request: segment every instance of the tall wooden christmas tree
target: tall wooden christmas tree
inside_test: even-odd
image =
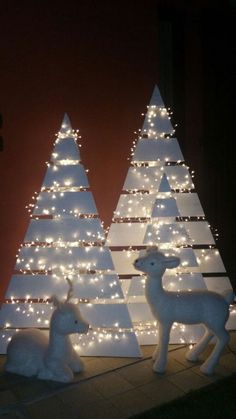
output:
[[[81,355],[118,356],[140,356],[140,350],[124,298],[118,277],[115,272],[109,248],[104,245],[105,238],[103,229],[89,185],[86,172],[81,162],[79,148],[77,143],[78,133],[72,130],[69,118],[65,115],[59,132],[56,139],[51,157],[40,192],[36,198],[34,204],[30,205],[31,219],[23,243],[18,253],[14,274],[11,279],[6,295],[6,300],[0,311],[0,324],[2,331],[0,338],[0,347],[1,353],[5,353],[7,344],[17,329],[36,327],[48,330],[49,321],[53,308],[50,298],[54,293],[61,299],[66,297],[68,285],[65,277],[70,278],[74,286],[74,303],[80,302],[81,313],[92,327],[87,335],[73,335],[73,343]]]
[[[157,340],[157,325],[146,302],[144,294],[145,277],[133,268],[133,262],[147,245],[156,245],[166,253],[179,255],[181,261],[181,266],[166,273],[164,277],[164,286],[169,290],[183,290],[206,289],[213,290],[220,293],[231,286],[209,225],[205,218],[204,212],[195,189],[188,167],[185,162],[177,140],[174,136],[174,132],[169,113],[162,100],[159,90],[155,87],[145,118],[143,127],[137,139],[133,144],[131,165],[128,172],[109,232],[107,242],[111,249],[114,265],[119,275],[136,333],[141,344],[154,344]],[[190,326],[175,324],[172,329],[171,338],[171,343],[195,342],[202,333],[202,327],[198,325]],[[228,327],[236,326],[235,313],[231,313],[231,322]]]

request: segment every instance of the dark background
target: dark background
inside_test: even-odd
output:
[[[141,113],[145,111],[155,84],[159,85],[166,107],[171,106],[173,113],[173,123],[178,123],[177,136],[187,163],[195,173],[194,182],[207,218],[213,228],[218,228],[219,234],[218,246],[232,282],[236,289],[234,188],[235,178],[235,87],[236,83],[235,50],[236,1],[183,1],[179,0],[111,1],[73,0],[61,1],[4,1],[0,2],[0,111],[3,117],[0,145],[1,195],[1,273],[0,280],[2,296],[13,271],[17,250],[24,237],[30,219],[24,206],[29,203],[34,192],[40,190],[46,167],[44,163],[50,156],[55,134],[59,128],[65,111],[69,114],[74,129],[79,128],[82,136],[82,160],[89,173],[89,179],[101,219],[109,227],[129,166],[130,147],[135,136],[134,131],[142,126]]]

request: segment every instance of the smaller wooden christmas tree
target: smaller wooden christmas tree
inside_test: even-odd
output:
[[[35,198],[35,202],[30,206],[31,218],[23,243],[18,254],[14,273],[9,284],[5,302],[2,306],[0,313],[0,324],[2,331],[0,338],[0,350],[3,354],[11,337],[18,329],[35,327],[43,329],[47,332],[50,318],[53,308],[51,297],[54,293],[59,299],[66,298],[68,285],[65,278],[69,278],[73,283],[73,297],[75,303],[80,303],[80,309],[83,316],[91,326],[88,335],[73,335],[73,342],[80,355],[125,356],[140,356],[139,347],[122,291],[117,274],[115,272],[109,248],[104,245],[105,238],[103,227],[98,215],[94,199],[89,187],[86,171],[81,161],[79,148],[77,144],[78,132],[73,131],[68,116],[65,115],[59,132],[57,136],[40,193]]]

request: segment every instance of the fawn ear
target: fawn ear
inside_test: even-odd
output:
[[[167,269],[172,269],[178,267],[180,263],[180,259],[178,257],[174,256],[171,256],[167,257],[166,255],[165,260],[165,264],[167,265]]]
[[[59,300],[57,296],[53,295],[51,298],[54,306],[59,309],[61,309],[63,305],[63,303]]]
[[[149,254],[152,253],[156,253],[158,251],[158,247],[156,246],[150,246],[146,248],[146,252]]]

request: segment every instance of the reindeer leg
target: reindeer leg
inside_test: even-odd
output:
[[[53,370],[54,376],[53,380],[61,382],[71,382],[73,379],[73,373],[71,369],[68,365],[64,364],[60,365],[59,364],[56,370]]]
[[[84,371],[84,364],[80,357],[74,349],[73,350],[72,355],[70,360],[69,365],[73,372],[77,372],[76,373]]]
[[[152,360],[155,361],[157,359],[159,351],[159,345],[156,345],[155,349],[152,355]]]
[[[217,339],[217,342],[211,354],[207,359],[202,365],[200,368],[201,372],[207,375],[210,375],[214,373],[214,369],[218,362],[222,352],[224,348],[227,344],[229,340],[229,333],[223,327],[223,329],[215,331],[214,331],[216,335]]]
[[[203,336],[196,345],[194,345],[192,349],[187,352],[185,356],[188,361],[193,362],[197,362],[198,360],[199,355],[203,352],[208,344],[212,338],[214,334],[208,329],[206,328]]]
[[[53,359],[49,359],[45,364],[45,368],[43,372],[38,376],[39,378],[48,379],[60,382],[71,382],[73,379],[73,373],[71,368],[65,363],[59,360]]]
[[[169,337],[172,324],[164,325],[163,326],[160,322],[159,327],[159,346],[158,357],[155,361],[153,366],[153,370],[158,373],[164,373],[166,369],[167,360]]]
[[[158,322],[158,344],[156,346],[154,351],[152,355],[152,361],[154,361],[158,358],[160,342],[160,325]]]

